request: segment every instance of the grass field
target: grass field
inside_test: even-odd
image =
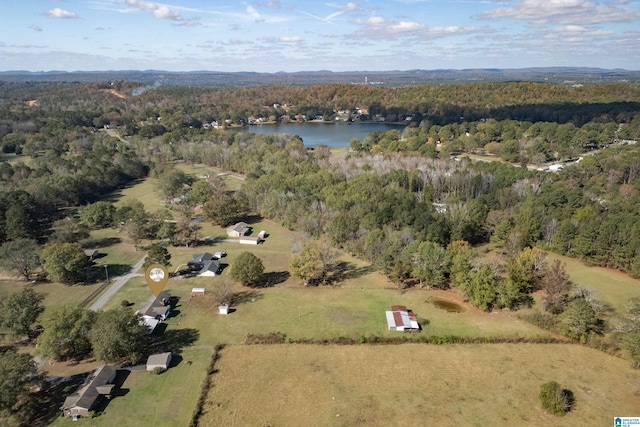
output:
[[[630,369],[626,363],[591,349],[572,345],[476,345],[434,346],[408,344],[396,346],[323,346],[307,345],[229,346],[222,351],[200,425],[313,426],[463,425],[484,426],[520,426],[611,425],[613,418],[625,414],[637,414],[640,402],[633,390],[639,386],[640,374]],[[561,419],[546,413],[540,408],[538,396],[541,384],[554,379],[574,393],[576,400],[575,409]]]
[[[573,282],[578,285],[592,291],[601,299],[608,303],[618,312],[624,312],[625,307],[629,299],[633,297],[640,297],[640,280],[634,279],[628,275],[619,271],[612,269],[600,267],[592,267],[586,266],[579,260],[552,253],[548,253],[549,260],[560,259],[566,266],[566,270]]]
[[[307,287],[287,273],[292,243],[301,236],[267,220],[255,220],[253,236],[265,229],[270,236],[259,246],[227,242],[195,247],[167,247],[172,255],[170,272],[183,267],[196,253],[226,251],[221,277],[170,278],[165,289],[180,299],[160,338],[173,343],[174,365],[162,375],[132,370],[122,384],[123,392],[113,399],[98,418],[80,422],[101,426],[188,426],[216,344],[225,344],[201,425],[394,425],[407,422],[419,425],[561,425],[588,425],[591,418],[609,423],[612,416],[630,414],[640,405],[631,388],[638,387],[638,375],[630,370],[627,362],[583,347],[568,345],[515,345],[433,346],[413,344],[390,346],[322,346],[309,345],[243,346],[247,333],[281,332],[294,339],[309,338],[359,337],[365,334],[399,336],[387,330],[384,311],[394,304],[403,304],[414,311],[423,325],[422,335],[496,336],[503,337],[548,335],[545,331],[519,320],[509,312],[484,313],[462,302],[455,292],[415,289],[400,291],[367,264],[345,254],[341,255],[342,277],[331,286]],[[220,280],[231,281],[230,268],[241,252],[250,251],[262,260],[270,281],[254,289],[234,284],[236,310],[227,316],[219,315],[211,291]],[[107,264],[111,276],[144,256],[112,228],[91,233],[104,257],[97,260],[98,268]],[[571,389],[578,399],[578,407],[562,421],[540,411],[537,398],[541,383],[552,379]],[[142,201],[149,212],[162,208],[154,189],[154,179],[149,178],[113,194],[110,200],[119,203],[132,198]],[[152,294],[143,276],[132,278],[104,308],[117,308],[124,299],[132,303],[134,310]],[[42,283],[46,306],[81,302],[92,289]],[[73,374],[95,368],[95,360],[76,365],[60,363],[48,368],[55,375]],[[462,313],[449,313],[433,306],[435,297],[459,303],[464,309]],[[203,222],[199,237],[226,237],[225,229]],[[180,164],[180,169],[197,177],[217,170],[203,166]],[[566,263],[574,281],[590,287],[573,276],[580,274],[580,266]],[[205,287],[206,296],[191,298],[191,287]],[[620,303],[626,294],[615,289],[609,297]],[[229,186],[236,189],[243,181],[226,175]],[[0,297],[13,290],[11,285],[0,282]],[[54,426],[73,424],[71,420],[55,419]],[[626,289],[624,280],[612,288]]]

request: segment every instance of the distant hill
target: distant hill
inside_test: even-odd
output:
[[[584,84],[626,82],[640,82],[640,71],[632,71],[620,69],[606,69],[582,67],[545,67],[540,68],[506,69],[457,69],[373,71],[334,72],[325,70],[316,71],[264,73],[250,72],[226,72],[208,71],[172,72],[157,70],[134,71],[130,70],[114,71],[77,71],[73,72],[57,71],[36,72],[22,71],[8,71],[0,72],[0,81],[15,82],[37,81],[62,82],[90,82],[121,81],[136,82],[144,84],[160,84],[190,86],[214,86],[218,87],[272,85],[291,85],[306,86],[316,84],[342,83],[371,85],[389,87],[407,86],[421,84],[436,84],[480,82],[533,81],[562,84]]]

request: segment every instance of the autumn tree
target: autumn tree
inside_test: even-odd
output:
[[[320,275],[322,270],[322,265],[320,261],[320,256],[318,247],[309,241],[305,241],[301,250],[292,256],[289,263],[289,269],[292,275],[303,280],[305,286],[308,286],[310,280],[312,280]]]
[[[540,283],[540,287],[545,293],[543,298],[545,305],[545,310],[554,313],[558,313],[562,312],[568,302],[570,293],[574,285],[570,280],[564,265],[561,261],[556,259],[547,270]]]

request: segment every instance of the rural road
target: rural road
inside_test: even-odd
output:
[[[146,255],[136,263],[128,273],[122,276],[115,278],[114,283],[92,304],[89,308],[89,310],[96,311],[100,310],[115,294],[120,288],[126,284],[129,279],[135,275],[135,274],[142,266],[146,257]]]

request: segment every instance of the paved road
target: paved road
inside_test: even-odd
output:
[[[112,285],[89,307],[90,310],[95,311],[100,310],[115,294],[120,288],[126,284],[128,280],[136,274],[136,273],[142,266],[146,257],[146,255],[137,262],[127,274],[122,276],[116,277]]]

